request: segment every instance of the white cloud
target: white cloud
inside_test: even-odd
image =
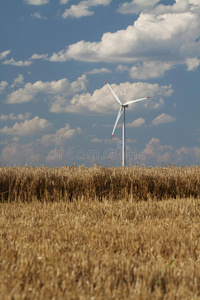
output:
[[[164,104],[164,102],[163,98],[159,98],[157,102],[152,103],[152,109],[156,109],[154,110],[158,109],[163,108]],[[144,107],[145,106],[148,104],[144,103]]]
[[[116,69],[116,71],[121,73],[127,71],[129,71],[129,67],[124,65],[118,65]]]
[[[16,61],[12,58],[9,60],[7,60],[3,61],[3,64],[8,65],[18,66],[22,67],[31,65],[33,63],[30,61]]]
[[[23,0],[29,5],[34,5],[38,6],[39,5],[44,5],[49,3],[49,0]]]
[[[160,0],[150,0],[152,1],[146,0],[134,0],[131,2],[126,2],[120,5],[118,11],[119,13],[124,14],[137,14],[147,9],[153,8]]]
[[[1,81],[0,84],[0,94],[1,94],[3,90],[7,87],[8,83],[7,81]]]
[[[175,151],[174,156],[174,160],[175,158],[176,163],[181,163],[183,160],[188,159],[188,161],[192,164],[199,164],[200,156],[200,147],[183,147]]]
[[[143,118],[139,118],[133,121],[134,122],[128,123],[126,125],[126,127],[131,127],[129,128],[134,127],[140,127],[144,125],[145,125],[145,119]]]
[[[37,19],[41,19],[45,20],[48,18],[46,16],[42,16],[39,12],[34,12],[36,13],[31,14],[31,17]]]
[[[13,84],[12,83],[11,88],[13,88],[17,85],[20,85],[24,83],[24,78],[22,74],[18,74],[20,75],[18,77],[14,79]]]
[[[69,8],[71,9],[66,9],[64,13],[62,14],[62,18],[65,19],[69,17],[77,18],[86,17],[84,16],[89,16],[93,15],[93,12],[89,10],[87,5],[81,3],[77,5],[73,5]]]
[[[177,63],[178,62],[168,61],[169,62],[162,61],[158,61],[154,60],[156,61],[144,61],[140,64],[139,62],[130,68],[128,66],[124,65],[118,65],[116,69],[116,71],[121,73],[126,71],[129,72],[130,77],[134,79],[143,80],[151,78],[159,78],[163,76],[164,76],[165,72],[172,69],[173,68],[177,65],[179,64],[183,64],[187,63],[185,61]],[[198,67],[197,62],[196,60],[192,59],[191,60],[192,69],[194,67]]]
[[[172,145],[162,145],[162,144],[160,140],[161,139],[153,138],[146,144],[144,151],[146,159],[146,160],[142,163],[155,165],[164,163],[167,164],[186,164],[190,165],[199,163],[200,155],[200,147],[184,147],[184,146],[179,149],[175,149]]]
[[[29,163],[27,164],[37,163],[41,158],[40,151],[38,151],[37,147],[34,143],[24,144],[20,145],[16,143],[14,143],[7,146],[2,150],[1,159],[3,161],[8,165],[12,165],[17,164],[17,165],[22,164],[24,164]]]
[[[12,140],[12,142],[18,142],[19,141],[19,137],[13,137]]]
[[[116,143],[121,142],[119,138],[117,137],[111,138],[113,139],[109,138],[111,139],[105,138],[107,139],[101,139],[96,137],[94,138],[89,142],[94,143],[99,143],[112,144],[114,145]],[[133,140],[129,139],[130,144],[131,143],[135,143],[135,140]],[[108,125],[108,127],[112,127],[113,126]],[[128,138],[127,141],[128,143]]]
[[[106,68],[98,68],[100,69],[96,68],[90,71],[85,72],[85,74],[96,75],[94,74],[107,73],[112,73],[112,71]]]
[[[51,125],[52,124],[45,119],[40,119],[37,115],[36,117],[30,120],[26,120],[23,122],[19,123],[17,122],[10,128],[6,126],[0,130],[1,133],[11,135],[17,135],[21,136],[38,134],[43,132],[47,130]]]
[[[108,138],[104,139],[104,142],[107,144],[115,144],[117,141],[117,143],[120,142],[121,144],[121,139],[120,141],[119,137],[113,137],[115,138],[110,139],[112,138],[106,139]]]
[[[200,1],[198,0],[189,0],[189,3],[193,4],[199,7],[200,9]],[[176,0],[178,2],[181,0]]]
[[[156,15],[163,14],[171,14],[184,13],[190,11],[195,12],[195,10],[198,14],[197,9],[199,9],[200,8],[200,4],[198,3],[197,7],[194,2],[196,1],[187,0],[175,0],[175,3],[172,5],[165,5],[161,4],[152,9],[149,9],[149,12],[152,13],[152,10]],[[200,0],[196,0],[198,1]]]
[[[127,140],[126,138],[126,142],[130,144],[131,143],[137,143],[137,140],[136,139],[132,139],[128,138]]]
[[[110,139],[112,138],[107,139],[109,138],[104,139],[94,138],[89,142],[93,143],[102,143],[114,145],[119,142],[121,142],[119,138],[117,137],[113,137],[115,138]],[[108,135],[112,134],[108,132]]]
[[[5,51],[0,53],[0,60],[5,59],[3,58],[7,58],[6,57],[11,51],[12,50],[7,50]]]
[[[81,94],[77,94],[70,100],[64,97],[56,97],[56,99],[51,106],[50,111],[60,113],[60,112],[81,113],[106,113],[111,114],[115,111],[119,111],[119,106],[106,84],[100,89],[95,90],[93,94],[85,93]],[[160,100],[160,96],[165,97],[169,97],[173,92],[171,85],[167,86],[160,86],[157,84],[153,84],[140,82],[134,83],[125,82],[119,85],[113,84],[111,85],[115,92],[118,96],[120,100],[124,103],[128,101],[142,97],[151,96],[152,98],[145,102],[144,100],[142,104],[137,104],[130,105],[129,109],[133,109],[142,105],[147,109],[156,109],[159,107],[163,106],[163,100]]]
[[[130,77],[136,79],[142,79],[142,80],[150,78],[158,78],[164,76],[164,73],[168,70],[172,69],[174,64],[173,62],[166,62],[156,61],[152,61],[146,62],[146,61],[141,64],[139,63],[131,68],[129,74],[130,72]]]
[[[58,145],[63,145],[66,141],[67,140],[73,138],[76,134],[80,134],[81,133],[81,129],[79,128],[75,129],[71,129],[69,124],[65,124],[67,125],[63,128],[59,128],[61,129],[57,130],[55,134],[49,134],[43,135],[42,139],[41,140],[42,144],[47,147],[51,144]]]
[[[7,103],[12,104],[19,103],[23,103],[28,102],[34,99],[34,93],[28,90],[28,88],[21,88],[13,92],[7,96]]]
[[[69,9],[66,9],[62,16],[64,19],[69,17],[78,18],[94,15],[94,12],[89,10],[91,9],[89,8],[100,5],[104,5],[105,6],[110,4],[111,0],[86,0],[80,2],[76,5],[72,5]]]
[[[117,62],[122,63],[141,62],[133,67],[130,72],[131,78],[154,78],[163,76],[166,71],[180,64],[188,64],[188,70],[196,68],[199,63],[200,43],[199,39],[200,33],[200,9],[194,9],[196,6],[187,0],[182,0],[172,5],[159,5],[153,9],[148,9],[141,13],[133,25],[128,26],[125,30],[120,30],[114,33],[108,32],[104,33],[100,41],[96,42],[88,42],[83,40],[68,46],[67,49],[52,54],[49,61],[58,61],[62,62],[73,59],[75,60],[93,62]],[[136,3],[142,3],[146,5],[147,1],[140,0]],[[123,67],[118,67],[119,71],[124,71]],[[136,1],[130,3],[135,3]]]
[[[102,139],[98,138],[94,138],[89,142],[94,143],[102,143],[105,141]]]
[[[143,150],[147,159],[148,160],[152,161],[153,164],[156,160],[156,163],[168,162],[171,158],[171,152],[173,151],[173,147],[170,145],[161,145],[161,141],[160,140],[156,138],[152,138],[146,145],[145,149]]]
[[[30,112],[26,113],[24,115],[22,114],[14,115],[14,113],[10,113],[9,115],[2,114],[0,115],[0,119],[1,121],[12,120],[24,120],[29,118],[31,114],[30,113]]]
[[[153,125],[157,125],[165,123],[169,123],[177,121],[178,120],[174,117],[164,113],[162,113],[162,114],[155,118],[152,122]]]
[[[40,59],[47,60],[48,54],[38,54],[34,53],[29,59],[30,60],[36,60]]]
[[[60,0],[60,4],[67,4],[69,1],[70,0]]]
[[[200,58],[199,60],[196,56],[196,58],[187,58],[186,61],[188,71],[193,71],[197,69],[199,67],[200,63]]]
[[[56,95],[62,94],[63,97],[69,96],[86,89],[87,78],[86,75],[83,75],[80,77],[75,81],[71,83],[69,82],[67,78],[64,78],[57,81],[53,81],[47,82],[38,81],[32,84],[33,83],[27,83],[24,87],[17,90],[8,95],[7,99],[7,103],[13,104],[16,103],[23,103],[28,102],[33,100],[35,96],[39,93],[43,93]]]

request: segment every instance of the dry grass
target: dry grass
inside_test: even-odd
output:
[[[133,174],[130,168],[125,169],[115,168],[111,169],[97,168],[92,169],[82,168],[62,168],[58,169],[36,168],[5,168],[1,168],[1,183],[2,203],[0,203],[0,299],[75,299],[200,299],[200,209],[199,186],[199,167],[185,168],[156,168],[148,169],[133,168]],[[140,179],[147,183],[147,178],[155,181],[152,190],[139,191],[142,185],[135,189],[135,182]],[[169,193],[167,186],[173,185],[177,181],[176,192],[173,199],[166,197]],[[82,188],[79,195],[73,191],[72,186],[77,190],[75,183],[80,181]],[[102,187],[95,188],[95,178],[102,178]],[[114,188],[119,187],[124,182],[123,191],[118,190],[119,198]],[[165,188],[166,193],[160,194],[157,184]],[[183,196],[179,198],[178,193],[191,193],[189,198]],[[69,184],[73,195],[69,197]],[[105,184],[110,175],[110,183]],[[105,192],[109,186],[110,193]],[[10,181],[7,186],[6,177]],[[157,201],[162,198],[167,201]],[[180,186],[180,182],[186,186]],[[61,189],[65,184],[65,190]]]

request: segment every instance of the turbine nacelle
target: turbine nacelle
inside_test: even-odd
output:
[[[130,106],[128,104],[124,104],[123,103],[122,107],[126,108]]]

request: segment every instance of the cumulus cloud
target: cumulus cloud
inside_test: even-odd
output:
[[[49,2],[49,0],[23,0],[29,5],[35,5],[35,6],[48,4]]]
[[[163,14],[171,14],[184,13],[189,11],[198,12],[196,11],[200,9],[200,4],[199,0],[175,0],[175,3],[172,5],[164,5],[162,4],[158,5],[152,9],[147,10],[151,13],[152,13],[152,10],[156,15]]]
[[[108,73],[112,73],[112,71],[106,68],[98,68],[100,69],[96,68],[90,71],[85,72],[85,74],[96,75],[94,74]]]
[[[186,63],[188,71],[194,71],[199,67],[200,63],[200,58],[199,60],[196,56],[195,58],[188,58],[186,59]]]
[[[34,53],[28,60],[37,60],[42,59],[43,60],[47,60],[48,56],[48,54],[38,54]]]
[[[69,82],[67,78],[64,78],[57,81],[48,81],[46,82],[38,81],[32,84],[31,82],[27,83],[24,87],[17,90],[8,95],[7,99],[7,103],[13,104],[16,103],[23,103],[28,102],[33,100],[35,96],[39,93],[44,93],[48,94],[57,95],[61,94],[65,97],[70,96],[78,92],[82,91],[86,89],[87,78],[86,75],[83,75],[80,77],[75,81],[71,83]]]
[[[195,69],[199,63],[200,43],[199,39],[200,33],[200,6],[196,1],[184,0],[178,1],[172,5],[159,5],[153,8],[149,8],[141,13],[136,21],[125,29],[117,31],[113,33],[109,32],[104,33],[100,41],[90,42],[83,40],[69,46],[65,49],[51,55],[50,61],[58,61],[63,62],[71,59],[90,62],[101,62],[136,63],[130,71],[131,77],[139,79],[154,78],[163,76],[166,71],[180,64],[186,64],[189,70]],[[137,0],[124,4],[133,6],[137,4],[145,7],[149,5],[155,5],[158,1]],[[122,72],[125,69],[121,68]]]
[[[12,85],[11,84],[11,88],[14,88],[15,86],[20,85],[24,83],[24,78],[22,74],[19,74],[17,78],[15,78]]]
[[[9,127],[5,126],[4,128],[0,129],[0,132],[4,134],[13,135],[25,136],[26,135],[32,135],[39,134],[45,131],[49,128],[51,127],[51,123],[49,122],[45,119],[40,119],[37,115],[36,117],[30,120],[25,120],[25,121],[20,123],[16,122],[13,126],[14,127]]]
[[[68,10],[67,8],[63,14],[62,13],[62,18],[65,19],[69,17],[77,18],[86,17],[84,16],[89,16],[93,15],[93,12],[89,10],[87,5],[81,3],[77,5],[72,5]]]
[[[151,78],[159,78],[164,76],[166,71],[173,69],[177,65],[183,64],[187,64],[188,68],[186,68],[190,71],[197,68],[199,64],[199,60],[197,59],[186,59],[188,60],[179,62],[171,61],[144,61],[141,63],[139,62],[134,65],[130,68],[128,66],[124,65],[118,65],[116,69],[116,71],[121,73],[127,71],[132,79],[145,80]]]
[[[70,0],[60,0],[60,4],[67,4],[69,1]]]
[[[162,113],[162,114],[155,118],[152,122],[153,125],[157,125],[165,123],[169,123],[177,121],[178,120],[174,117],[164,113]]]
[[[93,143],[102,143],[109,144],[113,144],[113,145],[117,143],[115,142],[120,142],[120,139],[117,137],[111,138],[113,139],[109,139],[105,138],[107,139],[102,139],[95,137],[93,138],[92,138],[90,142]],[[130,143],[133,142],[131,139],[129,139]],[[110,125],[107,126],[111,127]]]
[[[105,141],[102,139],[98,138],[94,138],[89,142],[94,143],[102,143]]]
[[[119,13],[124,14],[137,14],[147,9],[149,9],[155,6],[161,0],[150,0],[152,1],[146,0],[134,0],[131,2],[126,2],[120,5],[118,11]]]
[[[142,80],[150,78],[158,78],[164,76],[165,72],[173,68],[174,64],[173,62],[152,61],[146,62],[146,61],[141,64],[142,63],[139,63],[131,68],[129,72],[130,73],[130,77],[134,79],[140,79]]]
[[[152,163],[156,163],[154,162],[160,163],[168,161],[171,156],[171,151],[173,151],[173,147],[170,145],[162,145],[160,139],[154,138],[152,138],[146,145],[144,150],[147,160],[152,160]]]
[[[3,58],[7,58],[6,57],[11,51],[12,50],[7,50],[0,53],[0,60],[5,59]]]
[[[185,162],[187,158],[187,162],[191,164],[199,164],[200,156],[200,147],[183,147],[181,148],[176,150],[174,154],[175,159],[176,163],[182,163],[183,159]]]
[[[8,65],[10,65],[22,67],[30,66],[32,63],[31,61],[16,61],[12,58],[9,60],[7,60],[3,61],[3,64]]]
[[[55,101],[52,104],[50,111],[58,113],[62,112],[79,113],[106,113],[111,114],[115,111],[119,111],[119,105],[106,85],[105,85],[100,89],[95,90],[92,95],[89,93],[77,94],[71,99],[67,99],[61,96],[57,97]],[[130,105],[130,109],[133,109],[141,105],[149,109],[156,109],[162,106],[164,101],[159,97],[169,97],[173,92],[171,85],[167,86],[160,86],[157,84],[153,84],[141,82],[133,83],[126,82],[119,85],[113,84],[111,85],[115,92],[123,103],[136,99],[141,98],[148,96],[153,97],[147,101],[145,101],[141,104],[137,104]]]
[[[79,127],[76,129],[71,129],[69,124],[65,124],[67,125],[63,128],[58,129],[60,130],[56,130],[56,133],[52,134],[47,134],[43,135],[42,140],[41,138],[41,143],[46,147],[52,144],[57,145],[63,145],[66,141],[67,140],[73,138],[76,134],[80,134],[81,133],[81,129]]]
[[[200,155],[200,147],[184,147],[184,146],[179,149],[175,149],[172,145],[162,145],[161,140],[154,137],[146,144],[146,145],[143,151],[145,154],[145,161],[142,163],[155,165],[164,163],[167,164],[185,164],[190,165],[199,163]]]
[[[27,164],[36,163],[41,160],[41,157],[40,152],[35,144],[35,143],[22,144],[22,145],[15,143],[11,144],[10,144],[7,146],[2,150],[1,159],[3,161],[8,165],[12,165],[17,164],[17,165],[29,163]]]
[[[126,142],[130,144],[131,143],[137,143],[137,140],[136,139],[132,139],[128,138],[127,140],[126,138]]]
[[[39,12],[34,12],[36,13],[31,14],[31,16],[34,20],[34,18],[37,19],[41,19],[45,20],[48,18],[46,16],[42,16]]]
[[[1,94],[3,90],[7,87],[8,83],[7,81],[1,81],[0,84],[0,94]]]
[[[121,73],[127,71],[129,71],[129,67],[125,65],[120,64],[120,65],[117,66],[116,71]]]
[[[126,127],[131,127],[129,128],[136,127],[140,127],[145,125],[145,119],[143,118],[139,118],[133,121],[134,122],[128,123],[126,125]]]
[[[31,114],[29,113],[31,112],[28,112],[23,115],[23,114],[14,115],[14,113],[10,113],[9,115],[2,114],[0,115],[0,119],[1,121],[12,120],[24,120],[29,118]]]
[[[94,7],[99,5],[103,5],[105,6],[110,4],[111,0],[86,0],[80,2],[76,5],[72,5],[68,10],[67,8],[63,14],[62,13],[62,18],[67,19],[65,18],[71,17],[75,18],[79,18],[87,16],[90,16],[94,14],[94,12],[89,9],[92,7]]]

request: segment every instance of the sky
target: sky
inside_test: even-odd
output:
[[[199,164],[200,156],[200,0],[135,0],[131,1],[111,0],[0,0],[0,164],[9,166],[20,165],[57,167],[61,166],[80,165],[92,166],[96,163],[105,166],[121,166],[122,132],[122,122],[121,118],[111,141],[111,134],[120,106],[106,84],[106,79],[122,103],[147,96],[152,98],[130,105],[126,111],[126,147],[127,165],[136,165],[156,166],[174,164],[178,166]]]

